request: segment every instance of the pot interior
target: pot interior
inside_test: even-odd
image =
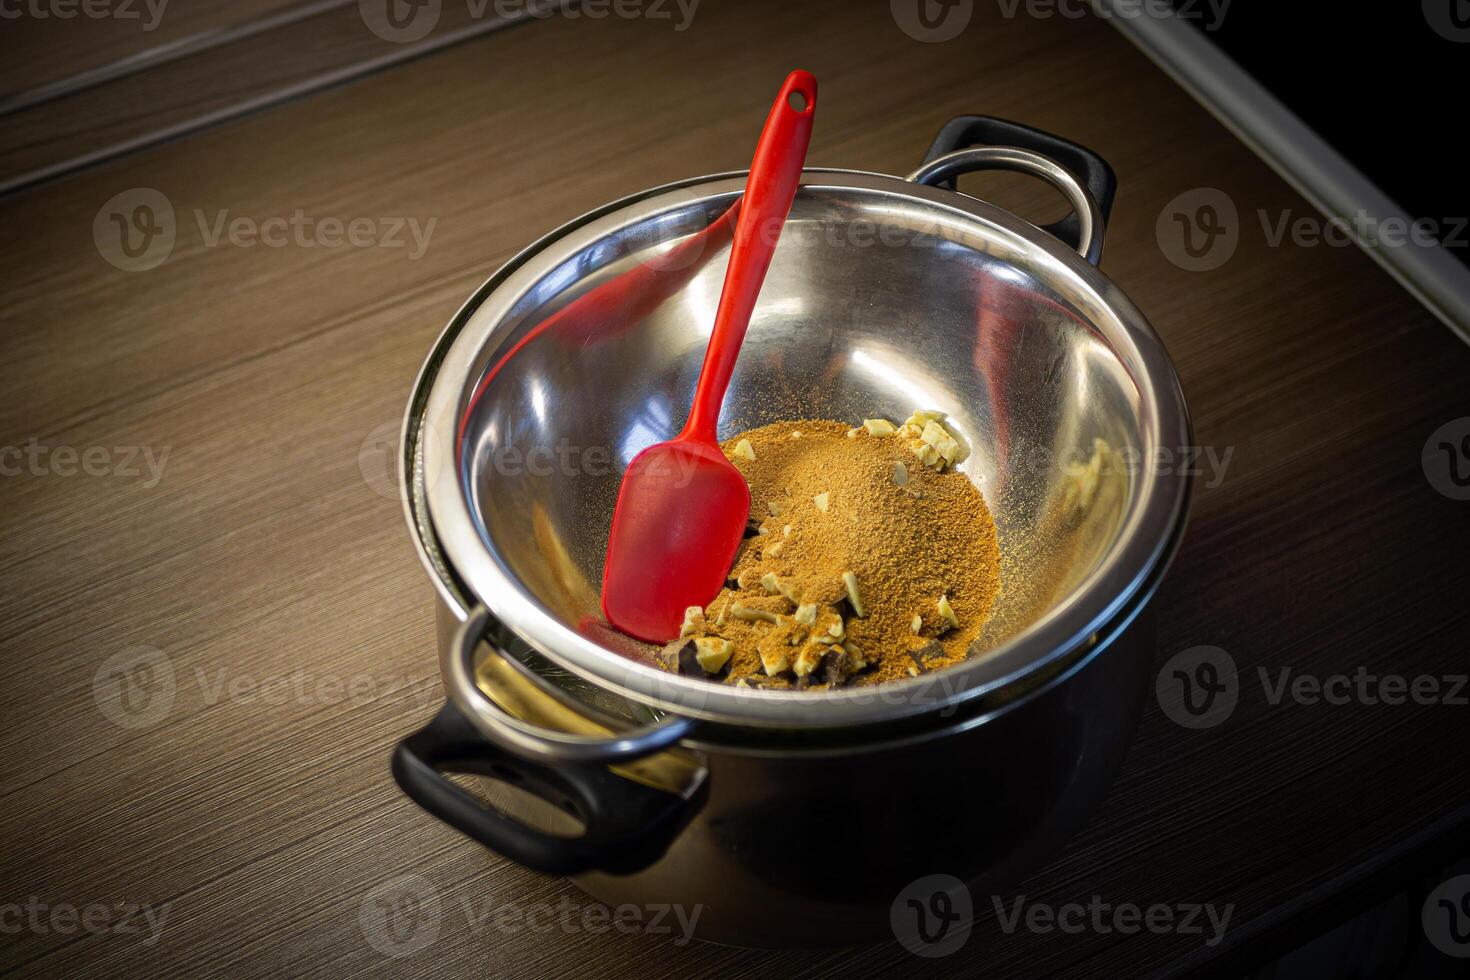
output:
[[[1034,627],[1108,561],[1139,503],[1140,469],[1155,441],[1125,330],[1082,263],[1035,229],[998,211],[992,222],[944,203],[960,196],[881,178],[864,187],[808,180],[796,200],[759,299],[725,406],[720,435],[780,420],[817,417],[851,423],[879,415],[900,422],[916,409],[941,409],[972,452],[959,468],[981,489],[998,527],[1003,558],[1001,591],[983,644],[995,646]],[[640,449],[676,434],[684,422],[716,309],[728,256],[728,214],[740,182],[725,180],[718,194],[701,187],[670,192],[595,220],[531,275],[535,260],[523,266],[516,295],[473,314],[495,323],[471,323],[484,339],[460,400],[464,434],[457,477],[484,546],[529,600],[558,622],[621,655],[646,659],[651,648],[604,627],[598,601],[604,550],[622,470]]]

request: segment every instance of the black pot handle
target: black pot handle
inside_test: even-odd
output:
[[[1019,148],[1041,154],[1056,161],[1079,178],[1097,203],[1105,223],[1109,218],[1117,187],[1116,175],[1110,165],[1098,154],[1076,143],[1032,127],[999,118],[972,115],[955,117],[943,126],[924,159],[925,165],[955,150],[978,145]],[[1076,213],[1042,229],[1077,249],[1080,244],[1080,225]],[[953,190],[958,189],[952,177],[938,185]]]
[[[646,868],[665,852],[694,807],[688,799],[618,776],[600,764],[546,765],[520,758],[485,739],[452,704],[446,704],[430,724],[398,744],[391,761],[394,778],[405,793],[429,813],[499,854],[526,867],[549,874],[568,875],[594,871],[626,874]],[[565,837],[543,832],[490,807],[445,777],[446,771],[490,776],[529,792],[577,818],[586,829],[580,837]]]

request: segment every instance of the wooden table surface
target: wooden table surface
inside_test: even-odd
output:
[[[406,59],[371,37],[346,69],[265,110],[216,118],[136,149],[103,146],[96,161],[0,197],[10,245],[0,333],[0,646],[13,678],[1,689],[0,970],[27,975],[599,976],[1170,975],[1204,964],[1233,967],[1421,847],[1439,847],[1470,818],[1466,706],[1273,703],[1257,674],[1464,674],[1470,505],[1437,492],[1421,468],[1421,450],[1437,427],[1470,414],[1470,352],[1355,249],[1272,242],[1257,215],[1316,218],[1305,203],[1103,22],[1014,16],[982,3],[957,39],[923,44],[900,31],[886,4],[703,1],[684,31],[672,19],[551,16]],[[919,960],[882,934],[863,950],[764,953],[591,928],[497,928],[495,910],[583,909],[590,903],[569,883],[526,872],[478,848],[408,803],[388,777],[389,750],[439,704],[430,589],[402,521],[387,452],[416,369],[441,326],[478,283],[525,243],[599,203],[673,178],[743,167],[772,89],[797,64],[820,76],[824,99],[810,162],[906,174],[948,117],[977,112],[1025,121],[1093,147],[1113,163],[1121,182],[1103,267],[1148,315],[1176,359],[1202,445],[1231,455],[1223,480],[1199,480],[1187,541],[1160,595],[1159,663],[1200,644],[1224,648],[1240,668],[1239,704],[1225,724],[1201,731],[1177,726],[1152,697],[1131,756],[1095,821],[1021,890],[1032,902],[1211,903],[1234,910],[1222,942],[1176,932],[1006,932],[988,910],[960,952]],[[437,939],[413,956],[386,957],[359,920],[373,889],[407,872],[423,876],[440,908]],[[1222,190],[1238,211],[1239,247],[1219,268],[1198,273],[1175,265],[1165,206],[1199,187]],[[129,214],[141,188],[171,205],[176,238],[161,265],[130,272],[107,213]],[[1061,205],[1022,179],[990,179],[963,186],[1038,219]],[[316,230],[276,246],[214,229],[299,215]],[[359,246],[323,241],[322,219],[367,220]],[[72,108],[61,98],[47,108],[64,129]]]

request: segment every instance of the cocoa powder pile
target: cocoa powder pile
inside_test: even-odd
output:
[[[811,689],[882,683],[963,662],[987,618],[998,589],[999,552],[995,527],[980,491],[966,476],[948,467],[963,451],[935,413],[917,413],[902,426],[875,419],[855,429],[831,420],[784,421],[745,432],[723,443],[725,454],[747,478],[752,502],[749,530],[725,588],[707,607],[687,610],[681,639],[665,647],[658,660],[666,669],[742,686]]]

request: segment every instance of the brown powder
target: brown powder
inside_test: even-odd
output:
[[[816,687],[879,683],[949,666],[964,660],[987,619],[998,588],[999,553],[995,528],[980,491],[962,473],[925,466],[900,435],[875,436],[834,421],[780,422],[740,434],[724,443],[725,453],[747,478],[752,498],[751,532],[733,566],[728,586],[685,629],[689,637],[719,637],[734,645],[728,662],[712,675],[714,679],[766,687]],[[664,665],[679,670],[681,649],[686,672],[708,674],[693,663],[693,647],[688,639],[669,645]],[[849,571],[855,578],[863,615],[853,608],[843,577]],[[959,624],[955,627],[940,611],[943,596]],[[754,461],[735,450],[742,439],[749,441]]]

